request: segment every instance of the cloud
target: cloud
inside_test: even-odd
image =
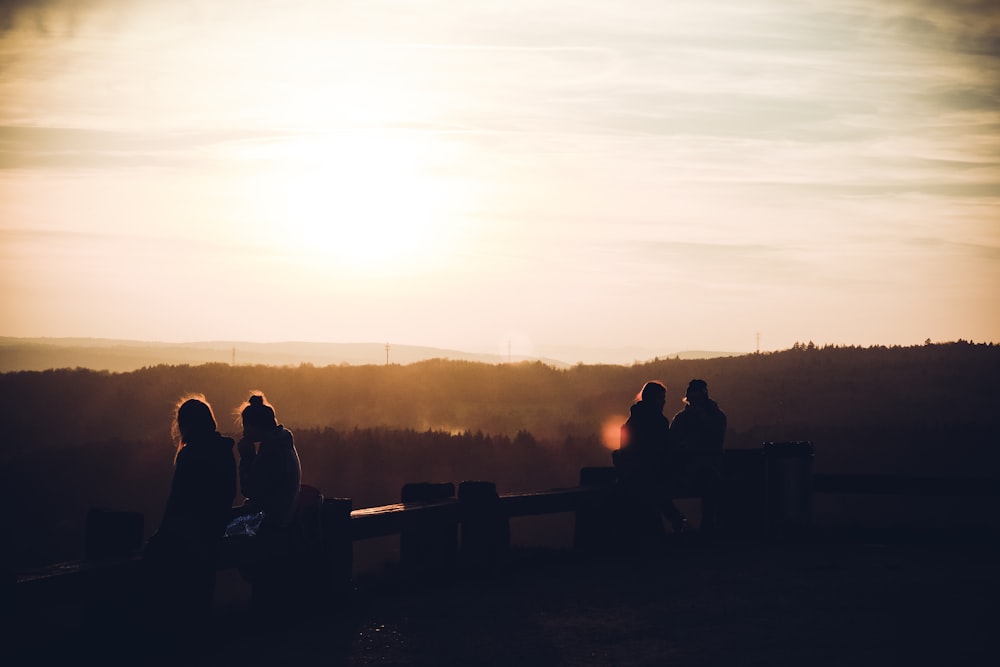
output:
[[[953,0],[943,3],[932,0],[911,0],[907,2],[890,3],[894,10],[899,12],[913,25],[925,26],[927,30],[922,36],[933,35],[959,52],[996,58],[1000,57],[1000,5],[994,0]],[[911,30],[915,35],[919,35],[924,31]]]
[[[101,7],[126,7],[127,3],[117,0],[0,0],[0,37],[9,32],[19,28],[43,35],[51,35],[58,25],[60,36],[72,36],[81,17],[86,14]]]
[[[0,34],[13,28],[20,12],[29,9],[38,10],[61,0],[0,0]]]
[[[0,169],[59,167],[92,168],[151,165],[164,166],[178,166],[206,160],[205,156],[224,155],[225,151],[239,145],[260,144],[288,139],[291,134],[235,130],[213,130],[154,132],[128,132],[59,127],[25,126],[0,126]]]

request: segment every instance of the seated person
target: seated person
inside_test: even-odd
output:
[[[212,606],[216,577],[216,564],[218,544],[228,521],[236,489],[236,465],[233,453],[233,440],[219,434],[211,407],[201,394],[181,399],[177,408],[173,428],[177,443],[171,487],[159,528],[146,544],[142,556],[145,611],[149,616],[151,631],[164,633],[163,640],[191,641],[205,630]]]
[[[722,475],[723,449],[727,425],[727,417],[719,408],[716,402],[709,397],[707,383],[700,379],[692,379],[687,388],[684,400],[685,408],[675,415],[669,431],[669,443],[671,454],[674,486],[703,495],[703,527],[707,527],[714,519],[714,507],[706,507],[714,502],[714,493]]]
[[[644,384],[637,401],[630,407],[630,416],[621,429],[620,448],[612,453],[612,458],[619,477],[633,495],[656,508],[671,524],[675,532],[683,532],[687,527],[687,522],[672,501],[667,468],[670,459],[669,420],[663,413],[666,399],[666,386],[659,382],[651,381]]]
[[[301,468],[292,433],[277,422],[274,410],[262,393],[254,393],[239,409],[244,434],[237,446],[240,457],[239,468],[240,491],[247,500],[240,510],[240,514],[263,513],[263,528],[285,527],[291,523],[296,509],[301,479]]]

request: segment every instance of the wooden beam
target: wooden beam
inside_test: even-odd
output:
[[[504,494],[500,496],[501,504],[508,517],[515,517],[577,511],[586,503],[594,499],[602,498],[609,491],[609,487],[595,486],[574,487],[541,491]]]
[[[368,508],[355,509],[351,513],[351,535],[354,540],[366,539],[399,534],[403,530],[430,520],[441,519],[441,515],[449,516],[454,514],[457,521],[458,501],[454,497],[446,500],[423,502],[399,503]]]
[[[1000,480],[983,478],[911,477],[895,475],[865,474],[813,474],[812,479],[812,491],[821,493],[927,496],[932,497],[950,496],[957,497],[1000,497]]]

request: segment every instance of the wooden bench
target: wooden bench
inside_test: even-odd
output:
[[[15,602],[19,604],[46,604],[57,598],[82,600],[114,597],[115,591],[126,591],[135,584],[140,570],[143,529],[142,515],[134,512],[121,512],[97,508],[89,511],[87,516],[85,558],[18,572],[14,575]],[[217,565],[219,570],[237,569],[288,559],[312,565],[313,574],[319,576],[327,563],[331,569],[321,579],[329,584],[323,591],[343,583],[350,575],[349,539],[345,556],[344,545],[336,542],[349,526],[350,501],[346,499],[325,499],[315,487],[303,486],[293,522],[287,528],[261,535],[222,538],[219,543]]]
[[[403,534],[423,526],[442,522],[458,524],[458,498],[451,497],[446,499],[431,501],[414,501],[353,510],[350,514],[350,533],[352,540],[359,540]]]
[[[636,526],[643,512],[623,491],[612,466],[582,468],[579,486],[499,495],[493,482],[463,481],[456,490],[452,483],[419,483],[403,486],[402,502],[353,510],[350,498],[324,498],[318,489],[304,486],[296,522],[290,530],[268,535],[224,539],[220,542],[218,564],[219,569],[239,568],[289,558],[304,566],[299,569],[310,578],[307,586],[319,599],[349,584],[353,567],[353,541],[399,535],[402,570],[418,574],[449,571],[459,562],[466,570],[487,571],[500,564],[510,543],[510,518],[569,512],[576,513],[574,545],[581,549],[602,549],[613,545]],[[108,590],[125,587],[137,571],[142,535],[141,514],[98,511],[88,516],[88,546],[85,560],[56,564],[15,575],[18,600],[42,599],[49,595],[99,596]],[[759,526],[767,508],[767,461],[761,450],[726,450],[721,497],[731,526]],[[700,497],[695,493],[686,493],[678,497]]]

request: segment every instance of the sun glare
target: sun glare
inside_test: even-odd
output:
[[[627,420],[624,416],[616,415],[605,420],[601,428],[601,437],[602,443],[607,449],[612,450],[618,449],[620,445],[621,429],[622,424]]]
[[[319,139],[299,138],[284,140],[268,148],[276,165],[270,176],[270,193],[265,195],[266,223],[273,231],[274,246],[304,261],[337,268],[385,273],[427,264],[447,250],[447,184],[433,174],[436,147],[430,140],[392,132],[358,132]]]

